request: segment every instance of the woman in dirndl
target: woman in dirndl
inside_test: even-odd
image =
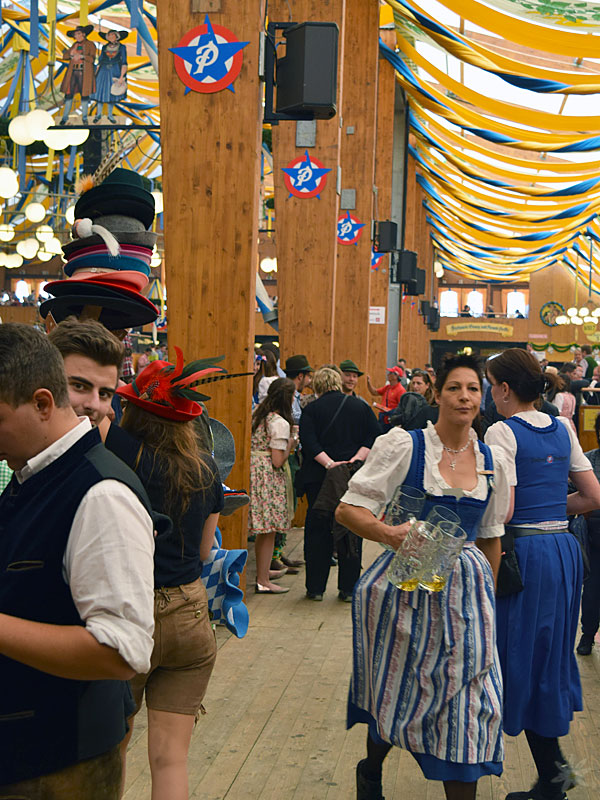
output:
[[[120,31],[110,30],[99,34],[107,43],[102,47],[96,70],[96,89],[93,99],[97,100],[96,115],[94,119],[94,124],[100,121],[104,104],[108,104],[108,120],[114,124],[116,120],[113,114],[114,104],[125,100],[126,96],[127,50],[122,42],[128,35],[128,31]]]
[[[414,487],[426,492],[423,520],[434,505],[445,505],[459,515],[467,540],[444,590],[433,594],[420,588],[413,592],[401,591],[389,582],[386,573],[394,554],[386,549],[364,574],[355,588],[353,608],[354,658],[348,709],[348,728],[359,722],[368,724],[367,757],[357,765],[357,800],[382,800],[382,762],[393,745],[407,749],[414,756],[427,779],[443,781],[447,800],[474,800],[479,777],[502,774],[502,685],[495,639],[495,577],[500,559],[500,539],[510,503],[508,470],[501,452],[479,442],[472,425],[480,410],[482,379],[476,360],[469,356],[448,357],[438,372],[435,385],[440,419],[423,430],[406,431],[396,428],[377,439],[363,468],[352,478],[336,514],[338,521],[363,537],[398,548],[409,530],[409,523],[392,528],[379,519],[399,484]]]
[[[487,373],[496,407],[507,418],[491,426],[486,433],[486,442],[502,447],[512,465],[510,483],[515,486],[514,512],[506,529],[505,551],[514,549],[523,586],[522,590],[498,597],[497,611],[498,645],[504,681],[504,731],[514,737],[524,730],[538,773],[538,780],[532,790],[509,793],[507,800],[564,800],[574,781],[571,769],[561,751],[558,738],[567,734],[574,712],[582,710],[581,686],[576,660],[573,652],[578,622],[582,580],[582,559],[578,541],[568,532],[567,515],[584,513],[600,507],[600,486],[567,418],[552,417],[537,410],[536,405],[548,382],[535,357],[522,349],[508,349],[487,362]],[[567,496],[569,478],[577,491]]]

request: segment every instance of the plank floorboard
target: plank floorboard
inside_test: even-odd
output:
[[[355,765],[364,755],[366,727],[345,728],[346,699],[352,660],[352,640],[350,606],[337,600],[336,571],[332,568],[328,590],[322,603],[305,600],[304,573],[283,577],[279,584],[291,587],[289,593],[279,596],[258,596],[251,591],[256,577],[252,551],[248,569],[250,628],[246,638],[238,640],[221,627],[217,630],[218,658],[205,700],[207,714],[200,717],[194,733],[189,757],[190,799],[195,800],[351,800],[355,795]],[[569,800],[596,800],[600,795],[600,641],[590,657],[578,658],[584,691],[584,711],[576,715],[569,735],[561,742],[565,754],[582,775],[583,783],[569,792]],[[434,782],[426,783],[412,755],[394,748],[385,761],[383,784],[386,800],[444,800],[443,786]],[[505,738],[506,757],[503,777],[480,780],[477,800],[503,800],[507,792],[527,789],[535,779],[535,771],[524,736]],[[149,800],[151,783],[147,759],[147,718],[143,709],[137,718],[129,749],[125,800]],[[296,528],[289,537],[286,552],[293,558],[301,557],[302,530]],[[365,567],[380,553],[377,544],[365,543]]]

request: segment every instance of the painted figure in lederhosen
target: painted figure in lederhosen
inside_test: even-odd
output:
[[[116,122],[113,112],[114,104],[125,99],[127,91],[126,75],[127,71],[127,54],[125,45],[121,43],[128,35],[128,31],[118,31],[110,30],[99,34],[107,43],[102,46],[96,72],[96,91],[93,98],[97,101],[96,114],[93,121],[97,123],[101,118],[104,104],[108,104],[108,118],[111,123]]]
[[[80,25],[66,34],[75,40],[74,44],[64,52],[61,60],[69,64],[61,85],[61,91],[65,96],[65,104],[60,124],[66,125],[73,103],[74,96],[80,93],[82,108],[82,120],[85,125],[88,121],[88,111],[89,99],[95,90],[94,64],[96,53],[96,48],[93,42],[89,41],[87,37],[94,30],[92,25]]]

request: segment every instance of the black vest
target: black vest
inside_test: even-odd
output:
[[[62,563],[73,519],[86,492],[103,479],[116,479],[130,487],[148,510],[150,506],[145,492],[136,475],[101,444],[98,431],[94,429],[83,436],[64,454],[20,485],[14,476],[0,498],[0,613],[40,622],[61,625],[83,625],[63,577]],[[126,731],[124,708],[126,683],[121,681],[78,681],[59,678],[29,667],[0,655],[0,785],[51,773],[69,765],[107,752],[120,742]]]

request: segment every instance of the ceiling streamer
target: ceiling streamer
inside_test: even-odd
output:
[[[541,3],[539,13],[520,14],[518,0],[445,0],[387,1],[392,10],[398,39],[395,51],[380,42],[380,52],[392,65],[409,102],[410,154],[415,163],[437,259],[445,268],[482,280],[522,281],[535,271],[560,262],[568,270],[585,260],[594,290],[600,289],[600,116],[585,114],[600,107],[600,65],[591,59],[600,59],[600,18],[590,12],[551,27]],[[529,0],[521,10],[535,6],[537,0]],[[589,96],[584,106],[577,96]]]

